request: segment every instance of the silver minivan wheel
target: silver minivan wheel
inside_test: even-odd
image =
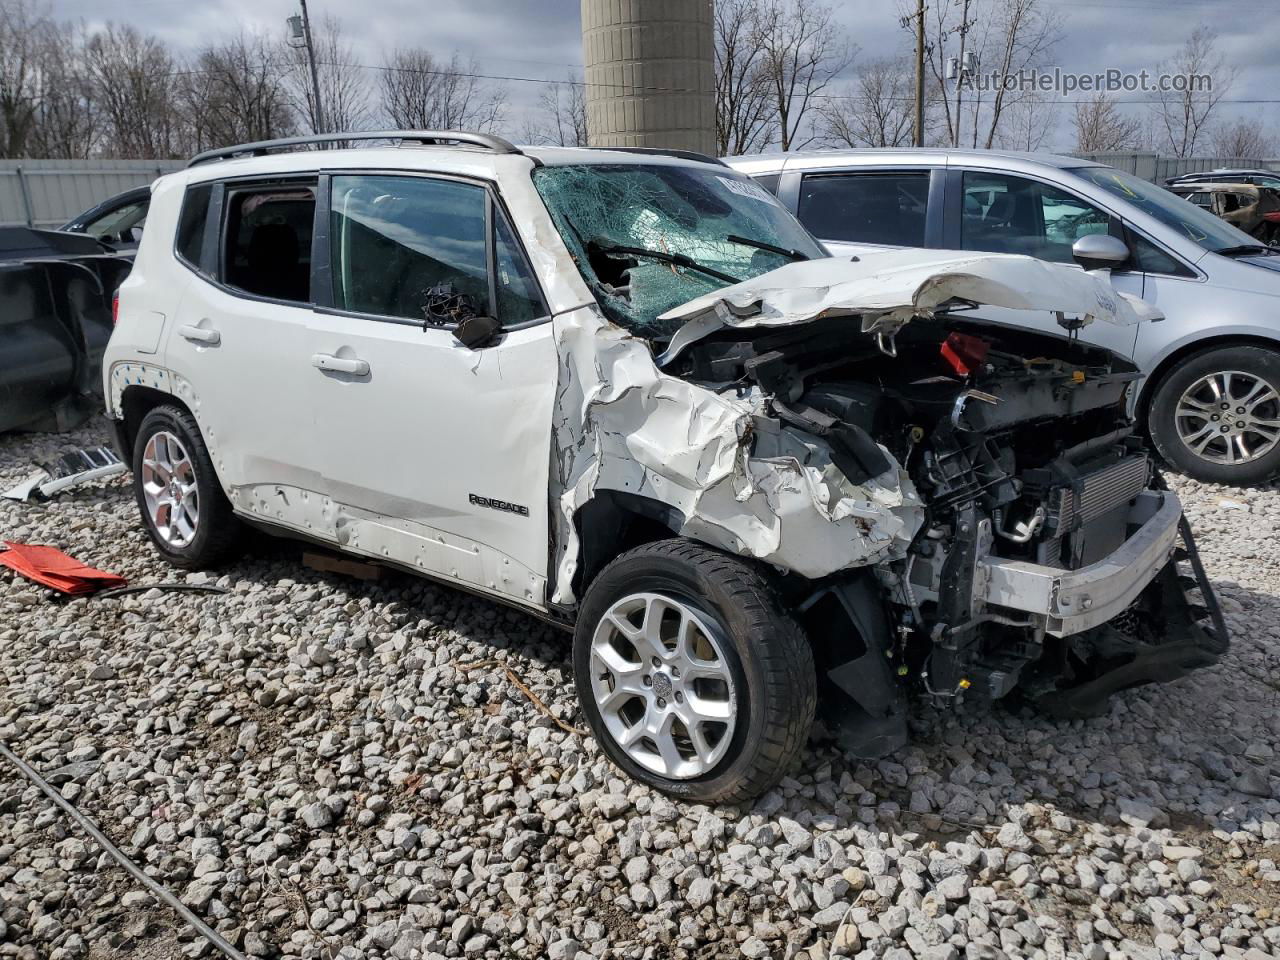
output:
[[[158,537],[173,547],[183,547],[191,543],[197,533],[199,525],[199,495],[194,464],[181,440],[171,432],[163,430],[155,433],[147,440],[142,459],[141,488],[150,521]]]
[[[702,776],[717,766],[731,743],[737,717],[737,702],[733,678],[723,650],[726,642],[713,621],[682,600],[653,592],[630,594],[615,602],[598,622],[590,644],[591,691],[608,735],[634,762],[663,777],[677,781]]]
[[[1237,370],[1226,370],[1201,376],[1183,392],[1175,409],[1175,421],[1179,437],[1192,453],[1209,462],[1226,465],[1244,464],[1259,459],[1272,451],[1280,440],[1280,394],[1265,380],[1251,373]]]

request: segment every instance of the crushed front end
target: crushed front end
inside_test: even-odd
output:
[[[927,519],[903,560],[876,568],[893,604],[902,663],[929,694],[995,700],[1018,690],[1051,713],[1071,717],[1097,714],[1112,693],[1141,683],[1169,681],[1215,661],[1227,647],[1226,631],[1176,496],[1165,486],[1125,411],[1127,388],[1138,376],[1127,363],[1104,351],[1069,342],[1044,352],[1036,334],[1004,331],[944,317],[907,331],[905,350],[921,364],[938,355],[951,367],[950,376],[918,379],[897,390],[885,429],[909,436],[902,453],[927,507]]]
[[[1099,713],[1112,693],[1137,684],[1170,680],[1215,661],[1227,647],[1227,634],[1176,495],[1167,489],[1126,411],[1127,392],[1140,375],[1129,362],[1080,342],[940,311],[900,327],[890,350],[840,315],[802,325],[747,329],[727,327],[701,340],[680,361],[682,376],[768,396],[767,416],[757,418],[753,456],[770,457],[775,432],[799,431],[829,444],[834,462],[854,484],[900,464],[924,506],[924,520],[901,554],[814,580],[786,576],[828,682],[845,746],[863,755],[883,754],[906,741],[905,693],[912,688],[941,700],[997,700],[1016,691],[1056,716],[1077,717]]]

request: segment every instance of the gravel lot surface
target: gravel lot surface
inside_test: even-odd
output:
[[[566,637],[526,616],[396,573],[371,584],[303,568],[298,545],[264,539],[222,576],[186,575],[161,564],[143,534],[125,477],[67,492],[47,504],[0,503],[0,538],[50,544],[140,584],[190,579],[226,586],[226,595],[175,593],[59,602],[5,571],[0,577],[0,736],[151,874],[250,956],[315,958],[588,957],[1035,957],[1270,957],[1280,953],[1280,488],[1246,491],[1178,482],[1235,637],[1224,663],[1179,682],[1120,695],[1105,718],[1065,725],[1015,711],[914,709],[915,746],[887,761],[862,764],[815,738],[795,775],[748,810],[679,804],[619,777],[590,738],[566,731],[538,711],[497,664],[462,670],[478,660],[505,663],[568,725],[578,725]],[[7,765],[0,761],[0,958],[170,958],[211,953]],[[34,460],[105,439],[101,422],[73,434],[0,437],[0,488],[23,477]]]

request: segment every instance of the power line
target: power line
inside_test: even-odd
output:
[[[354,62],[321,62],[328,66],[344,66],[381,72],[400,72],[439,76],[454,76],[463,78],[509,82],[520,82],[587,87],[607,87],[641,92],[692,93],[703,92],[690,88],[675,88],[561,79],[542,78],[448,70],[439,70],[383,64],[379,65]],[[1234,99],[1222,98],[1216,102],[1223,104],[1260,105],[1280,103],[1280,98],[1244,98]],[[810,99],[833,100],[854,100],[861,99],[856,94],[813,94]],[[1151,104],[1164,102],[1158,97],[1143,98],[1115,99],[1116,104]],[[1090,103],[1094,98],[1077,98],[1051,97],[1044,105],[1053,102],[1068,104]],[[882,100],[914,102],[914,97],[881,97]]]

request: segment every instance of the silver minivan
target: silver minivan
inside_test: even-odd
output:
[[[1179,470],[1197,479],[1239,485],[1261,482],[1280,472],[1280,249],[1267,247],[1224,221],[1160,187],[1117,169],[1070,157],[991,151],[927,148],[821,151],[727,158],[726,162],[769,188],[835,256],[888,247],[918,247],[1028,254],[1045,260],[1111,268],[1116,287],[1153,303],[1166,318],[1128,329],[1095,322],[1079,332],[1080,337],[1131,357],[1147,376],[1130,400],[1163,457]],[[985,319],[1049,329],[1054,319],[1021,311],[982,308]]]

